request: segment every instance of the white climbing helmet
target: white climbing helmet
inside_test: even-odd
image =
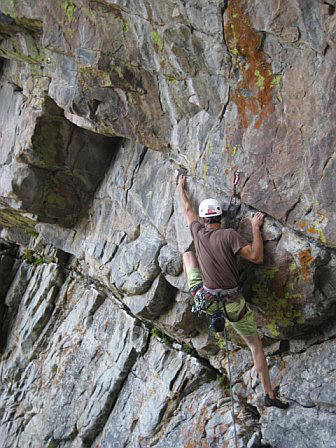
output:
[[[218,216],[222,214],[222,208],[219,202],[215,199],[210,198],[202,201],[199,206],[199,216],[205,218],[211,217],[214,216]]]

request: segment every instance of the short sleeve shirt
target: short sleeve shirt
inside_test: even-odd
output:
[[[239,276],[235,256],[241,248],[249,244],[248,241],[233,229],[208,229],[198,221],[194,221],[190,224],[190,228],[193,238],[197,256],[202,272],[204,285],[211,289],[230,289],[236,287],[239,282]]]

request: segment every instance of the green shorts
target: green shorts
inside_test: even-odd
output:
[[[230,322],[230,323],[237,333],[243,337],[247,337],[257,335],[257,328],[254,320],[253,313],[248,304],[246,304],[245,300],[242,295],[239,302],[235,302],[227,303],[225,307],[228,317],[232,320],[236,320],[244,306],[246,305],[247,311],[243,317],[237,322]],[[191,268],[187,274],[187,280],[189,288],[191,289],[203,282],[201,272],[199,268]],[[208,308],[207,312],[211,314],[218,309],[217,304],[213,304]],[[219,309],[223,308],[223,306],[220,306]]]

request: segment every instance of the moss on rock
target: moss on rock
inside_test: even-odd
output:
[[[281,336],[283,332],[287,333],[290,329],[296,325],[302,325],[304,321],[303,311],[299,308],[302,297],[300,290],[299,285],[303,278],[298,269],[291,265],[288,271],[281,270],[277,267],[272,267],[260,270],[257,274],[257,280],[252,285],[252,303],[260,308],[266,314],[267,328],[273,337],[277,337]]]
[[[0,226],[6,228],[17,228],[25,231],[29,235],[36,234],[35,227],[35,221],[25,216],[24,217],[24,213],[18,211],[10,208],[5,207],[0,209]]]
[[[151,33],[151,37],[154,45],[157,50],[162,51],[164,47],[164,42],[162,37],[159,33],[158,31],[154,31]]]
[[[71,1],[69,0],[62,0],[61,5],[61,6],[65,12],[66,17],[70,24],[73,20],[75,11],[76,11],[77,7],[77,5]]]

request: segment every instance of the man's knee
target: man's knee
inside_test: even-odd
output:
[[[243,338],[247,344],[252,353],[256,353],[263,349],[261,340],[258,334],[255,335],[251,336],[244,336]]]
[[[251,351],[254,358],[258,356],[259,355],[264,354],[263,345],[262,347],[262,342],[258,335],[254,335],[256,336],[253,336],[245,338],[246,343],[247,341],[248,346]]]

